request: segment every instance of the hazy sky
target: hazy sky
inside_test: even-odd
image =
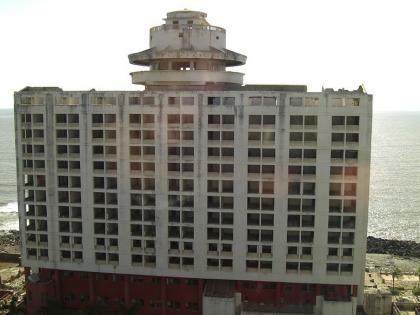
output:
[[[369,93],[374,94],[374,110],[420,110],[417,90],[420,83],[420,1],[321,0],[260,1],[196,0],[116,0],[112,1],[100,0],[0,0],[0,108],[13,107],[13,92],[27,86],[58,86],[68,90],[128,90],[141,88],[131,84],[130,72],[141,68],[129,65],[127,55],[148,48],[149,28],[161,24],[168,11],[187,9],[207,11],[209,24],[224,27],[227,31],[227,48],[248,56],[247,65],[231,70],[245,73],[245,83],[306,84],[310,91],[318,91],[323,87],[355,89],[363,83]]]

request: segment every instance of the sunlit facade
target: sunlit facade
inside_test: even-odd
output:
[[[230,67],[246,64],[245,56],[226,49],[226,30],[208,24],[205,13],[193,11],[169,12],[164,24],[150,29],[150,49],[129,55],[129,62],[149,69],[131,73],[132,83],[146,86],[144,91],[65,91],[54,87],[27,88],[15,93],[15,116],[19,211],[22,240],[22,264],[26,267],[28,303],[34,313],[50,299],[58,299],[68,308],[79,309],[91,304],[101,304],[111,314],[122,303],[128,307],[134,303],[141,305],[141,314],[247,314],[270,312],[276,314],[348,314],[354,314],[362,301],[368,210],[372,97],[361,87],[355,91],[324,89],[320,92],[308,92],[304,85],[243,85],[243,73],[227,71]]]

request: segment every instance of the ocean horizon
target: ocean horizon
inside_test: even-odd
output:
[[[370,195],[368,235],[388,239],[411,240],[420,242],[420,112],[404,112],[374,112],[373,116],[372,139]],[[15,154],[13,109],[0,109],[0,231],[5,231],[18,229],[18,216],[17,211]]]

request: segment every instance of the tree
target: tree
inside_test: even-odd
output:
[[[24,314],[25,312],[23,307],[19,305],[17,305],[18,300],[16,296],[13,296],[10,302],[10,304],[6,305],[5,305],[1,308],[5,311],[4,314],[7,315],[17,315]]]
[[[402,272],[398,267],[394,266],[391,273],[392,279],[392,290],[395,291],[395,279],[398,279],[402,274]]]

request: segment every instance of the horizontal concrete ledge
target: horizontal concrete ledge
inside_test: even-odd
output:
[[[160,70],[158,71],[140,71],[131,73],[133,84],[154,85],[177,85],[181,84],[200,85],[204,85],[207,83],[230,83],[242,85],[244,73],[201,70],[188,71],[166,70],[164,71]]]
[[[193,25],[187,24],[165,24],[160,26],[152,27],[150,30],[151,34],[153,32],[161,31],[176,30],[189,29],[193,30],[212,31],[216,31],[224,33],[226,32],[225,29],[217,26],[204,25],[200,25],[194,24]]]
[[[214,60],[223,61],[226,66],[234,66],[245,65],[247,57],[246,56],[227,49],[220,50],[212,49],[210,51],[185,49],[171,50],[158,51],[154,48],[152,48],[144,51],[131,54],[128,57],[131,64],[146,66],[149,66],[153,61],[158,60],[172,60],[176,59],[203,60]]]

